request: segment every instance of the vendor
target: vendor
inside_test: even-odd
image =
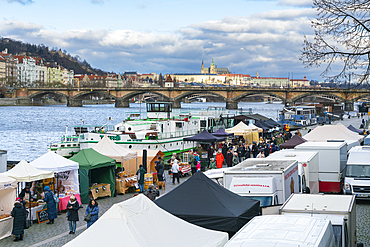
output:
[[[44,186],[42,180],[38,180],[40,181],[36,181],[35,185],[34,188],[35,186],[35,191],[37,199],[38,200],[39,200],[43,197],[40,195],[44,192],[43,191]]]
[[[19,198],[23,200],[25,199],[27,193],[28,195],[26,199],[29,199],[30,195],[30,188],[31,187],[27,186],[23,189],[22,190],[20,194],[19,193]]]

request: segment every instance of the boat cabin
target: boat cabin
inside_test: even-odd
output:
[[[172,106],[170,102],[148,102],[147,105],[147,117],[151,119],[166,119],[164,118],[170,119],[172,116]]]

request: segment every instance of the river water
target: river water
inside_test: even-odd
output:
[[[67,124],[69,126],[68,133],[71,134],[74,132],[72,126],[80,125],[84,124],[98,126],[103,125],[109,122],[109,125],[115,125],[127,117],[129,113],[137,113],[141,112],[145,117],[145,105],[133,103],[129,108],[115,108],[113,104],[105,105],[88,105],[81,107],[73,108],[60,105],[46,106],[10,106],[0,107],[0,121],[1,125],[0,132],[0,149],[8,151],[8,160],[18,161],[24,159],[29,162],[34,160],[47,152],[47,146],[52,142],[58,142],[65,133]],[[284,107],[281,103],[267,104],[263,102],[244,102],[239,104],[239,107],[246,111],[252,110],[253,113],[259,113],[270,118],[276,119],[278,111]],[[205,111],[210,107],[225,107],[225,103],[194,103],[182,104],[181,111],[196,112]],[[110,116],[113,120],[109,121]]]

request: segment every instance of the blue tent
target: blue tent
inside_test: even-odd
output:
[[[215,132],[211,134],[218,137],[221,137],[232,136],[234,135],[233,133],[229,133],[225,132],[226,131],[222,128],[219,129]]]
[[[363,131],[357,129],[353,126],[351,125],[350,124],[347,128],[352,131],[359,134],[363,134]]]
[[[187,137],[182,140],[186,141],[190,141],[207,142],[209,143],[212,142],[222,141],[226,138],[222,137],[218,137],[211,134],[206,130],[203,130],[202,132],[198,134],[191,137]]]

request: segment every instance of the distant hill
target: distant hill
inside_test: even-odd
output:
[[[8,48],[8,53],[15,55],[24,55],[38,57],[43,58],[45,62],[55,62],[59,65],[70,70],[73,70],[75,74],[93,74],[102,75],[106,73],[100,69],[92,68],[91,65],[85,60],[83,60],[78,56],[73,57],[64,50],[64,51],[55,47],[51,48],[51,49],[43,44],[39,45],[24,43],[20,41],[16,41],[8,38],[0,38],[0,52]]]

